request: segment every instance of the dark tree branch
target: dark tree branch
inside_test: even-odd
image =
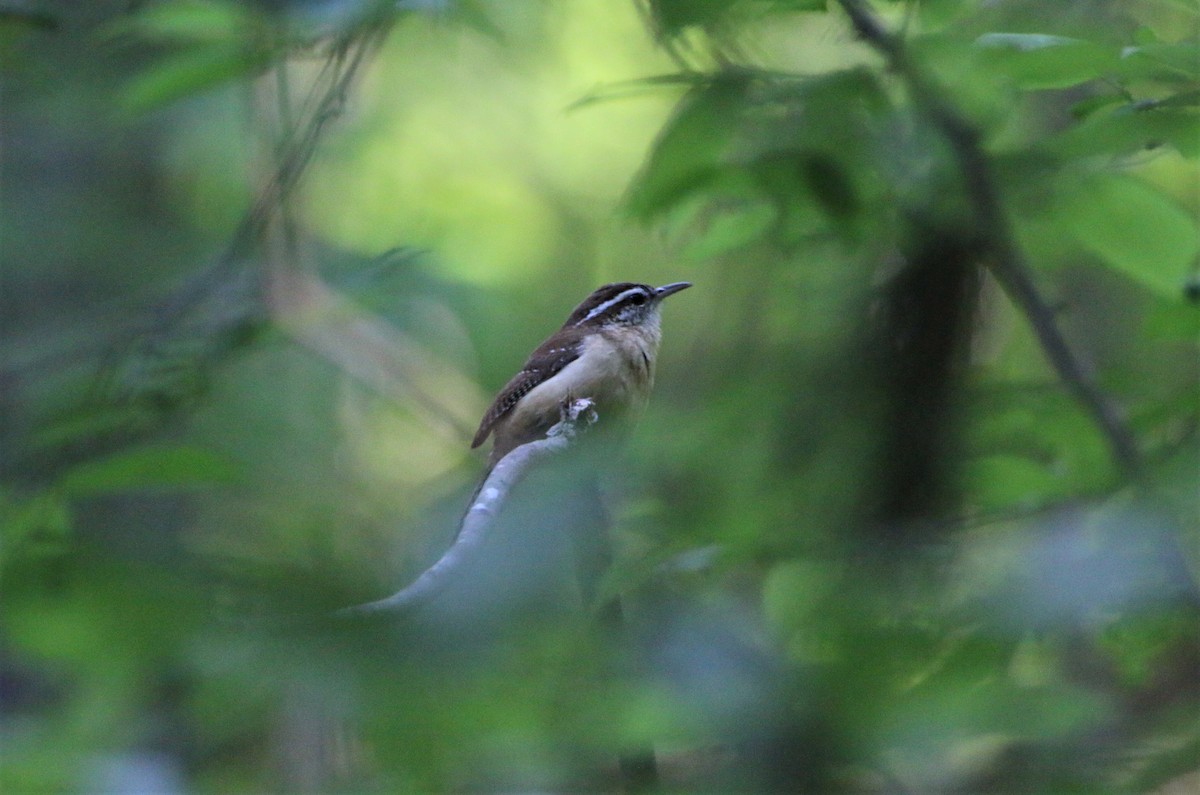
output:
[[[863,0],[839,0],[858,35],[883,56],[893,71],[905,82],[916,105],[943,135],[953,152],[964,180],[988,268],[1011,299],[1025,315],[1050,363],[1071,393],[1084,407],[1104,434],[1115,461],[1125,476],[1135,478],[1141,469],[1141,456],[1134,437],[1114,403],[1096,384],[1094,375],[1073,352],[1058,327],[1053,311],[1037,290],[1024,255],[1017,244],[1002,206],[989,161],[980,143],[978,131],[945,97],[910,59],[901,39],[887,30]]]
[[[521,445],[509,452],[490,471],[474,496],[472,503],[464,515],[455,541],[442,557],[403,589],[383,599],[338,610],[335,616],[350,617],[405,611],[425,604],[453,582],[464,564],[483,545],[515,486],[540,462],[567,450],[579,432],[597,420],[593,401],[585,398],[572,401],[562,407],[562,420],[550,429],[546,438]]]

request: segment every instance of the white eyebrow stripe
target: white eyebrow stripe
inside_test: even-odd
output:
[[[626,289],[614,297],[604,302],[591,310],[580,320],[575,325],[577,326],[587,321],[622,301],[633,294],[638,293],[646,295],[649,299],[648,291],[644,288],[639,286]]]

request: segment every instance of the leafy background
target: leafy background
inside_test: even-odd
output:
[[[661,789],[840,792],[1186,792],[1196,785],[1200,740],[1199,272],[1200,6],[1193,0],[831,2],[360,0],[11,2],[0,4],[3,63],[0,402],[0,787],[6,792],[618,790],[656,787],[643,765],[653,747]],[[393,592],[445,549],[481,464],[466,445],[489,396],[589,290],[609,280],[696,283],[668,303],[655,398],[617,464],[598,452],[530,481],[485,551],[448,593],[413,613],[365,623],[330,620],[330,610]],[[576,535],[580,470],[600,469],[612,563],[581,590]],[[280,277],[320,279],[311,294],[280,290]]]

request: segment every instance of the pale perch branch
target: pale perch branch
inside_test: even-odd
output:
[[[575,399],[563,405],[561,421],[551,428],[546,437],[514,448],[493,467],[476,493],[470,506],[464,515],[455,541],[442,557],[403,589],[383,599],[338,610],[335,616],[348,617],[402,611],[424,604],[441,592],[452,582],[464,564],[485,542],[513,489],[538,462],[568,450],[577,434],[598,420],[592,399]]]

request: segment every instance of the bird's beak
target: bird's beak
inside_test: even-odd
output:
[[[676,282],[659,287],[655,289],[655,296],[656,300],[660,300],[668,296],[692,286],[690,282]]]

